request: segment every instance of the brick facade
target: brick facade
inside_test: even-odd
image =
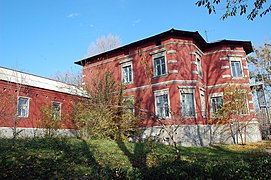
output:
[[[1,113],[0,120],[0,127],[4,127],[10,131],[10,128],[14,127],[14,120],[16,120],[17,128],[23,129],[32,128],[44,128],[45,124],[43,122],[43,114],[41,111],[42,108],[49,108],[48,111],[53,110],[50,108],[56,108],[56,112],[58,116],[55,120],[61,122],[59,128],[62,129],[73,129],[75,128],[72,122],[73,105],[77,100],[78,90],[76,87],[64,83],[49,79],[29,74],[22,72],[0,67],[0,102],[1,100],[0,109]]]
[[[135,104],[139,105],[139,109],[145,109],[157,115],[158,111],[157,109],[156,94],[166,94],[168,98],[168,105],[170,113],[164,119],[182,118],[186,124],[206,124],[211,115],[210,99],[211,95],[218,94],[223,92],[223,88],[227,83],[236,84],[241,84],[245,87],[249,87],[249,75],[246,57],[248,53],[252,52],[251,42],[247,41],[233,41],[225,40],[212,43],[208,43],[196,32],[181,31],[172,29],[172,30],[147,38],[107,52],[80,60],[75,63],[83,66],[84,79],[86,86],[90,84],[89,79],[94,76],[101,75],[107,70],[114,72],[114,77],[117,82],[123,81],[123,72],[125,67],[131,66],[131,74],[132,80],[125,86],[126,95],[134,97]],[[240,76],[234,78],[232,72],[233,68],[231,64],[234,60],[241,68]],[[248,98],[248,103],[249,113],[253,114],[252,93]],[[191,99],[194,103],[193,108],[183,106],[187,105],[186,98]],[[194,109],[191,115],[182,115],[185,111],[181,108]],[[145,126],[153,126],[158,124],[146,118]],[[156,74],[156,66],[165,72],[157,75]],[[164,58],[160,60],[164,65],[157,64],[158,58]]]

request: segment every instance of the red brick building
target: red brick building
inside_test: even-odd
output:
[[[0,68],[0,102],[1,100],[0,109],[0,135],[6,137],[13,137],[12,129],[16,120],[17,132],[20,132],[18,136],[33,136],[42,134],[45,127],[46,126],[41,108],[49,108],[48,111],[51,111],[53,120],[60,121],[58,133],[62,134],[71,135],[75,132],[71,119],[72,119],[73,105],[76,100],[76,95],[82,93],[74,86],[53,80],[22,72],[1,67]]]
[[[107,70],[113,72],[116,81],[126,84],[125,93],[133,99],[135,103],[140,109],[144,109],[155,114],[156,118],[163,119],[166,124],[174,119],[181,119],[183,124],[180,137],[180,142],[188,142],[182,144],[203,145],[208,144],[212,138],[208,136],[213,130],[213,126],[208,124],[208,120],[214,115],[218,107],[223,102],[223,90],[226,85],[230,83],[249,87],[249,74],[246,56],[253,51],[252,46],[250,41],[223,40],[211,43],[207,43],[198,32],[191,32],[172,29],[170,30],[129,44],[106,52],[79,60],[76,64],[83,66],[83,77],[86,84],[91,77],[103,74]],[[144,136],[156,136],[160,124],[151,117],[147,117],[144,122],[146,129]],[[250,132],[245,132],[248,134],[247,141],[256,141],[261,139],[257,125],[258,124],[250,123],[254,126]],[[251,92],[247,98],[247,105],[244,109],[244,114],[254,117],[253,98]],[[217,141],[229,141],[226,137],[218,137]]]

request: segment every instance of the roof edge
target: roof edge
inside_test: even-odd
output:
[[[83,58],[74,62],[75,64],[83,66],[88,62],[86,61],[91,61],[91,59],[94,59],[107,54],[112,53],[123,50],[124,49],[131,46],[145,42],[147,42],[151,40],[156,38],[161,37],[168,35],[180,35],[191,37],[197,42],[200,47],[201,45],[202,50],[208,49],[210,47],[222,44],[230,43],[231,44],[238,44],[242,45],[247,55],[248,54],[254,51],[253,50],[253,49],[251,41],[230,40],[226,40],[226,39],[208,43],[205,40],[199,33],[198,31],[192,32],[194,31],[189,31],[177,30],[173,28],[171,29],[163,32],[146,38],[130,43],[117,48],[94,55]]]

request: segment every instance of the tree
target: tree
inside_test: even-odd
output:
[[[54,136],[56,131],[61,128],[61,124],[62,125],[64,121],[62,120],[61,119],[60,115],[55,107],[53,107],[48,103],[44,105],[40,108],[41,114],[40,118],[38,121],[38,127],[43,129],[44,136],[47,137],[52,137]]]
[[[257,107],[257,117],[260,121],[263,138],[268,138],[267,135],[270,135],[270,116],[271,110],[270,112],[271,100],[270,102],[271,96],[271,48],[270,50],[271,44],[269,43],[265,43],[261,46],[257,47],[254,48],[254,53],[250,56],[248,58],[249,65],[251,66],[250,68],[251,72],[250,77],[252,81],[256,81],[255,82],[254,90],[255,88],[256,90],[257,101],[259,106],[255,105]]]
[[[248,108],[248,93],[250,92],[249,88],[246,88],[241,86],[228,84],[224,89],[223,94],[223,102],[215,104],[212,104],[215,102],[212,102],[211,106],[217,106],[217,111],[212,110],[213,112],[213,116],[212,123],[224,124],[224,125],[228,126],[231,134],[232,139],[234,144],[238,144],[238,143],[239,136],[242,144],[244,143],[243,134],[246,135],[243,131],[251,120],[252,118],[249,113]]]
[[[16,139],[18,135],[22,132],[22,130],[18,130],[17,126],[19,119],[18,117],[23,114],[28,112],[25,111],[23,104],[20,105],[19,100],[19,96],[24,95],[30,93],[28,88],[24,86],[23,85],[24,82],[26,78],[25,75],[22,74],[16,71],[4,70],[8,72],[4,72],[1,74],[7,74],[4,76],[4,80],[5,80],[7,84],[3,87],[3,92],[0,92],[0,111],[1,115],[0,116],[1,120],[2,120],[8,123],[12,130],[13,134],[13,138]]]
[[[121,43],[120,37],[109,34],[110,35],[99,37],[101,38],[97,38],[95,42],[90,45],[87,52],[87,56],[91,56],[96,55],[103,52],[114,49],[115,48],[120,47]]]
[[[261,46],[253,48],[255,53],[248,57],[248,62],[251,64],[249,65],[255,66],[251,69],[252,75],[251,73],[251,78],[255,78],[256,81],[264,81],[265,85],[270,87],[271,85],[271,51],[270,46],[271,48],[271,43],[265,43]]]
[[[124,86],[120,84],[116,83],[110,71],[107,71],[103,74],[94,76],[90,81],[86,82],[85,90],[88,92],[89,96],[88,98],[84,98],[76,104],[75,108],[75,112],[76,126],[80,129],[84,136],[91,136],[103,138],[110,138],[116,140],[121,140],[126,138],[132,135],[139,128],[141,123],[141,119],[136,116],[133,107],[133,102],[129,101],[127,97],[124,96]]]
[[[199,7],[203,6],[208,9],[209,13],[209,14],[214,13],[216,13],[216,9],[218,9],[218,6],[221,5],[221,10],[222,8],[225,12],[221,17],[223,20],[231,16],[242,15],[244,15],[248,13],[247,18],[247,19],[252,20],[259,16],[261,17],[265,15],[271,11],[271,6],[270,1],[268,3],[267,0],[254,0],[254,1],[253,5],[252,2],[248,2],[248,0],[228,0],[224,1],[218,0],[199,0],[195,4]]]
[[[79,73],[79,71],[75,71],[72,69],[62,72],[59,71],[55,73],[56,74],[50,76],[50,78],[51,78],[58,81],[68,84],[77,86],[81,86],[82,84],[82,74],[81,70]]]

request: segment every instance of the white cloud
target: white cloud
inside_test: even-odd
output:
[[[135,25],[141,22],[141,19],[138,19],[134,21],[132,25],[133,26],[137,26]]]
[[[70,13],[70,14],[66,16],[69,18],[74,18],[80,15],[78,14],[80,13]]]

